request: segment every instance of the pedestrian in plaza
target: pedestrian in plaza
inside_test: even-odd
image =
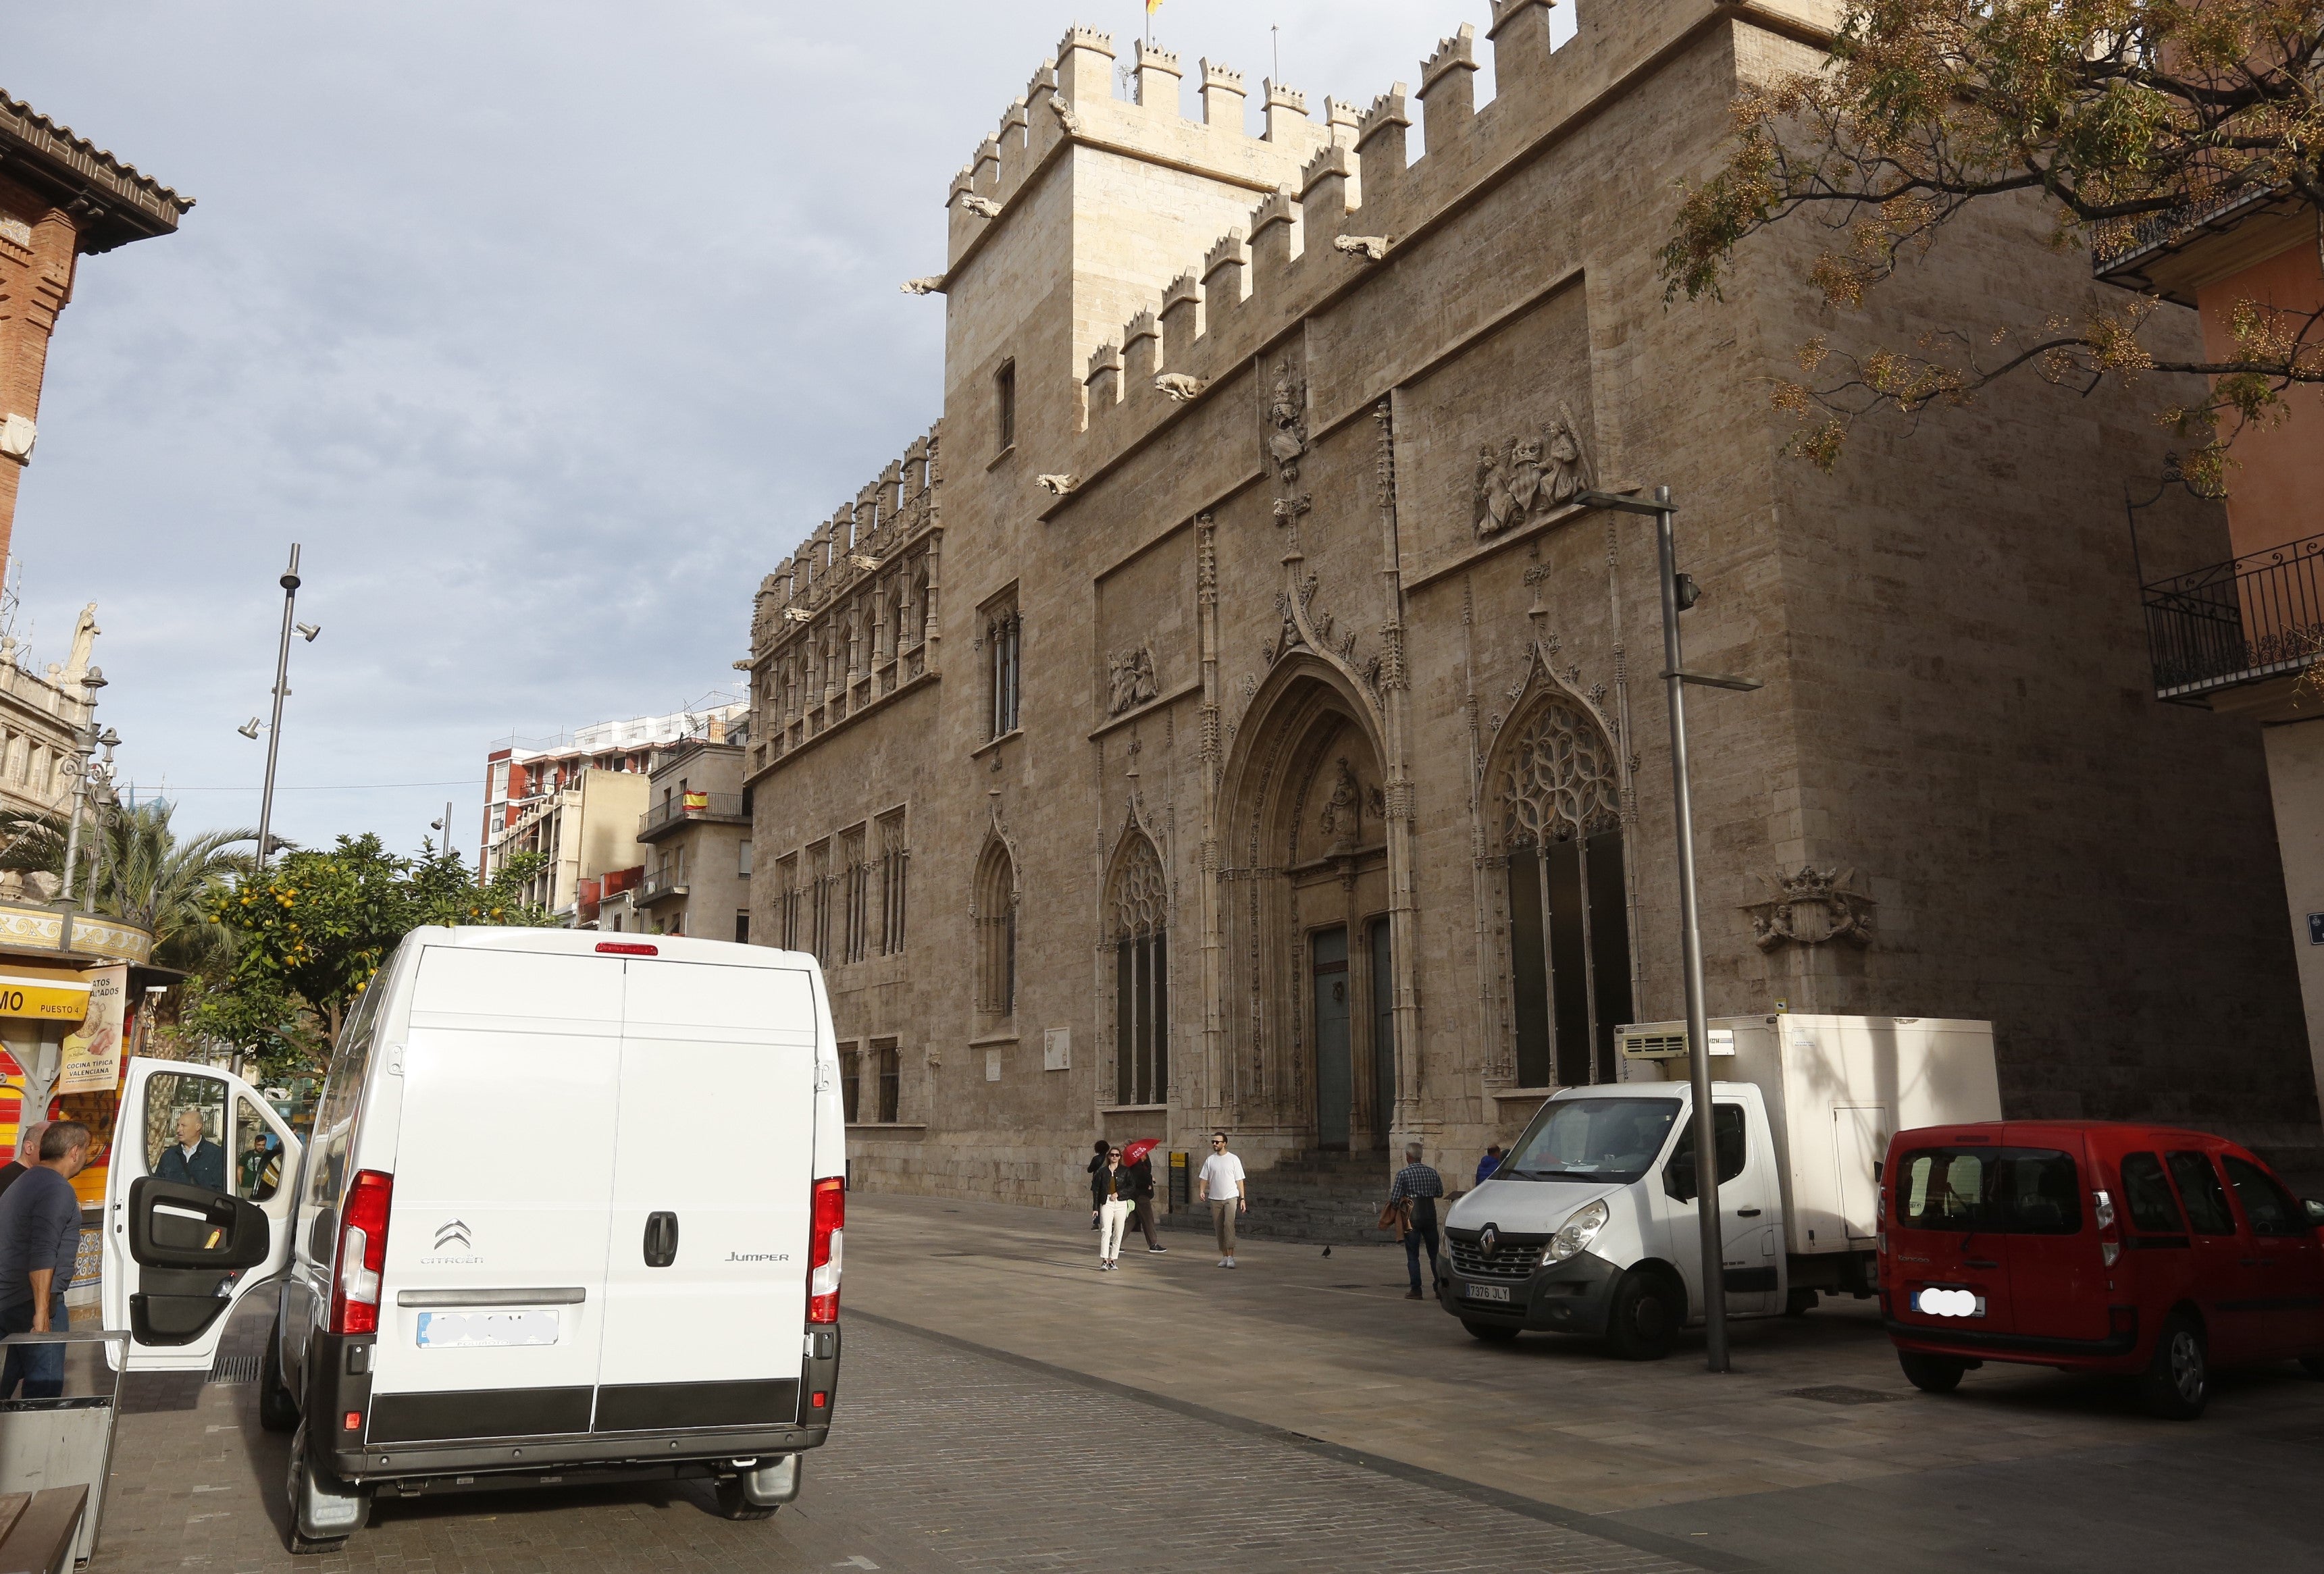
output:
[[[1130,1178],[1130,1193],[1134,1204],[1133,1221],[1145,1237],[1149,1255],[1163,1255],[1167,1250],[1158,1241],[1154,1176],[1151,1161],[1152,1148],[1148,1146],[1127,1168]]]
[[[1100,1271],[1118,1271],[1118,1256],[1133,1204],[1130,1173],[1120,1162],[1121,1153],[1118,1147],[1110,1147],[1102,1165],[1092,1174],[1092,1200],[1102,1219]]]
[[[1111,1146],[1105,1138],[1096,1138],[1093,1148],[1093,1155],[1087,1166],[1087,1171],[1093,1178],[1107,1164]],[[1100,1228],[1100,1211],[1093,1203],[1091,1229],[1094,1231]]]
[[[1216,1130],[1211,1139],[1213,1151],[1202,1168],[1198,1181],[1198,1201],[1208,1201],[1213,1218],[1216,1240],[1222,1255],[1218,1267],[1235,1269],[1235,1232],[1237,1214],[1249,1212],[1248,1185],[1241,1160],[1229,1151],[1227,1133]]]
[[[0,1334],[62,1331],[69,1325],[63,1296],[76,1267],[80,1235],[80,1204],[69,1183],[87,1164],[91,1146],[89,1129],[77,1121],[50,1123],[41,1137],[36,1161],[0,1201]],[[60,1397],[62,1388],[65,1348],[60,1344],[9,1346],[0,1374],[0,1400],[14,1398],[21,1376],[26,1399]]]
[[[22,1127],[15,1156],[5,1164],[0,1164],[0,1195],[2,1195],[38,1161],[38,1146],[42,1133],[49,1123],[45,1120],[33,1120]]]
[[[1418,1258],[1425,1244],[1430,1265],[1430,1284],[1434,1284],[1440,1250],[1435,1200],[1446,1194],[1440,1173],[1422,1162],[1423,1146],[1417,1140],[1407,1144],[1405,1152],[1406,1163],[1393,1179],[1388,1204],[1403,1211],[1402,1238],[1406,1251],[1410,1282],[1407,1299],[1425,1298]]]
[[[204,1118],[197,1109],[182,1109],[176,1117],[176,1144],[164,1149],[154,1173],[157,1179],[200,1187],[222,1194],[227,1191],[226,1156],[222,1147],[204,1135]]]
[[[1499,1145],[1496,1144],[1488,1146],[1476,1169],[1474,1183],[1480,1184],[1497,1172],[1503,1160],[1504,1148]]]

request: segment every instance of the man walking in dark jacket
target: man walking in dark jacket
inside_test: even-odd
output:
[[[64,1331],[69,1325],[63,1296],[76,1268],[80,1232],[80,1204],[69,1183],[87,1164],[90,1145],[89,1128],[77,1121],[51,1123],[42,1136],[38,1160],[0,1201],[0,1333]],[[61,1395],[65,1347],[60,1344],[9,1346],[0,1375],[0,1399],[12,1398],[21,1376],[24,1399],[52,1398]]]
[[[1167,1250],[1158,1241],[1155,1200],[1155,1183],[1149,1147],[1134,1164],[1128,1166],[1130,1182],[1130,1193],[1134,1206],[1134,1221],[1143,1233],[1150,1255],[1162,1255]]]

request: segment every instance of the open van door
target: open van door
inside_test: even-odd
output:
[[[256,1090],[233,1074],[197,1064],[133,1058],[118,1107],[106,1201],[101,1291],[106,1327],[131,1330],[127,1368],[135,1371],[207,1370],[235,1309],[254,1288],[272,1281],[287,1264],[301,1144]]]

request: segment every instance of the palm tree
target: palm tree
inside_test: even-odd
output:
[[[252,870],[254,856],[238,846],[255,843],[256,831],[249,828],[223,828],[180,842],[171,824],[175,805],[159,798],[133,808],[106,810],[96,827],[83,826],[79,880],[94,880],[97,909],[150,931],[155,937],[155,961],[161,965],[190,968],[225,942],[224,931],[204,911],[214,889]],[[0,868],[62,873],[68,826],[60,817],[14,815],[0,824]]]

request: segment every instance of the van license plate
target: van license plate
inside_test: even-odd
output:
[[[1474,1301],[1506,1302],[1512,1302],[1512,1292],[1509,1286],[1470,1284],[1464,1287],[1464,1298]]]
[[[558,1342],[559,1331],[558,1313],[552,1310],[456,1312],[422,1312],[417,1317],[416,1345],[422,1348],[518,1348],[552,1346]]]
[[[1915,1293],[1914,1303],[1916,1310],[1926,1315],[1947,1317],[1984,1317],[1987,1311],[1986,1298],[1965,1290],[1925,1288]]]

